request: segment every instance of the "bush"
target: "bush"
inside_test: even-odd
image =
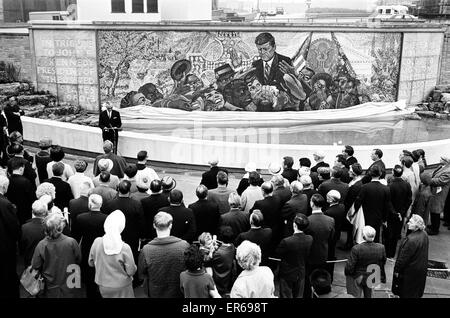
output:
[[[3,83],[7,83],[18,82],[20,79],[20,75],[21,71],[20,67],[16,67],[13,63],[5,63],[4,61],[0,61],[0,83],[5,84]]]

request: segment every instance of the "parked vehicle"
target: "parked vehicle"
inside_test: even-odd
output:
[[[66,17],[70,15],[71,14],[67,11],[47,11],[43,12],[30,12],[29,15],[29,21],[43,20],[47,20],[58,21],[66,20]]]
[[[390,6],[377,6],[374,14],[369,17],[369,21],[415,21],[419,18],[408,13],[408,7],[399,5],[394,5]]]

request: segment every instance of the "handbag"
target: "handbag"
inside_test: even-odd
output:
[[[26,291],[33,296],[37,295],[43,290],[45,286],[44,279],[40,273],[30,265],[28,268],[26,268],[22,274],[20,281]]]

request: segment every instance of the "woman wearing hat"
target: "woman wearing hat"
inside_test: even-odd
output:
[[[125,227],[125,216],[120,210],[116,210],[107,217],[104,224],[105,236],[96,238],[91,248],[88,262],[91,267],[95,267],[96,271],[95,276],[95,281],[99,287],[100,292],[103,298],[134,298],[134,293],[132,285],[133,277],[137,269],[130,246],[126,243],[122,241],[121,234]]]

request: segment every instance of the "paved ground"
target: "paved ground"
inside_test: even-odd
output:
[[[185,169],[163,168],[154,168],[160,177],[167,175],[173,176],[177,183],[177,188],[183,192],[184,196],[184,201],[186,205],[196,201],[195,190],[201,179],[201,172]],[[447,267],[450,267],[450,231],[445,227],[441,226],[440,234],[436,236],[430,236],[429,259],[439,261],[446,263]],[[424,298],[450,298],[450,278],[446,279],[427,277],[425,293]],[[344,269],[345,262],[340,263],[336,263],[334,272],[333,291],[340,293],[346,293]],[[383,289],[390,290],[394,263],[388,260],[386,266],[387,283],[380,286],[380,291],[375,292],[374,297],[381,298],[388,297],[388,295]],[[236,173],[230,173],[229,188],[236,189],[242,174]],[[346,259],[348,255],[348,251],[344,251],[336,248],[336,256],[338,260]],[[93,158],[83,157],[89,164],[87,174],[92,176],[92,172]],[[70,155],[66,155],[66,162],[72,165],[77,156]],[[142,288],[136,288],[135,293],[136,297],[145,297]],[[345,233],[341,237],[341,244],[338,243],[338,248],[345,240]],[[26,147],[31,152],[36,152],[35,148]],[[23,270],[19,267],[18,271]]]

